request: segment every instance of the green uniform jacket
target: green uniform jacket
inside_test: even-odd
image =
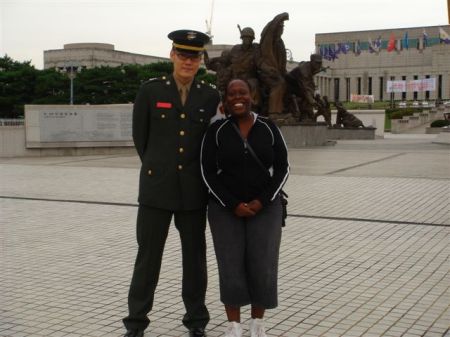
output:
[[[154,207],[169,210],[192,210],[205,207],[207,200],[207,192],[202,180],[200,170],[200,149],[203,136],[209,124],[211,117],[215,115],[220,98],[218,92],[207,84],[202,83],[194,79],[184,106],[182,105],[175,81],[172,76],[150,80],[142,85],[136,97],[133,112],[133,139],[142,163],[140,174],[139,192],[138,203]]]

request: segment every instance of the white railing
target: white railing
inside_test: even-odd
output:
[[[0,119],[0,126],[20,126],[24,125],[24,119]]]

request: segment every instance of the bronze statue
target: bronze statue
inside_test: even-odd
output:
[[[300,122],[310,122],[314,121],[314,108],[317,104],[314,98],[316,87],[314,80],[314,76],[322,70],[322,56],[317,54],[312,54],[310,57],[310,61],[300,62],[299,65],[286,75],[286,80],[288,84],[291,95],[298,97],[297,102],[299,109],[297,116]]]
[[[317,112],[316,112],[313,117],[315,122],[316,121],[318,116],[323,116],[326,123],[328,127],[332,127],[331,116],[331,111],[330,104],[328,101],[328,97],[326,96],[321,97],[318,93],[314,97],[316,104],[317,108]]]
[[[364,128],[362,121],[352,114],[347,111],[343,106],[341,102],[336,102],[335,105],[337,109],[336,124],[333,126],[335,127],[356,128],[360,127]]]
[[[204,62],[207,69],[212,70],[216,73],[216,79],[217,77],[216,84],[217,88],[221,94],[223,96],[228,82],[232,79],[231,70],[229,66],[229,56],[230,50],[224,50],[219,57],[215,57],[210,59],[206,51],[204,53]]]
[[[270,114],[278,114],[284,112],[284,98],[286,91],[286,84],[285,79],[287,58],[286,57],[286,51],[284,43],[281,38],[284,28],[284,21],[289,19],[288,13],[281,13],[266,25],[261,34],[260,46],[261,52],[261,56],[259,64],[259,77],[263,87],[263,91],[266,103],[267,111]]]
[[[260,57],[260,51],[259,44],[253,42],[255,38],[255,34],[252,28],[248,27],[241,29],[238,24],[242,44],[236,45],[227,53],[223,61],[225,66],[226,64],[228,73],[226,75],[228,80],[237,78],[245,80],[250,84],[253,103],[256,107],[261,104],[260,99],[258,75],[258,64]]]
[[[277,120],[288,120],[314,124],[318,115],[323,115],[328,125],[331,125],[331,116],[328,102],[316,101],[314,97],[316,88],[314,80],[314,76],[322,70],[322,57],[317,54],[311,55],[310,61],[302,62],[291,72],[287,73],[286,68],[287,62],[286,49],[282,37],[284,29],[284,21],[289,20],[289,13],[282,13],[275,16],[263,29],[259,44],[254,42],[255,34],[253,28],[247,27],[242,29],[238,26],[242,43],[234,46],[228,51],[223,52],[221,56],[211,59],[205,53],[205,64],[207,68],[216,71],[217,77],[217,88],[223,93],[229,80],[237,78],[245,80],[250,84],[254,107],[254,111],[264,115],[276,116]],[[314,112],[316,106],[319,110],[315,116]]]

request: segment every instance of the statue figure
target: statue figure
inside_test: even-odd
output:
[[[286,73],[286,51],[284,43],[281,38],[284,28],[284,21],[289,19],[288,13],[282,13],[276,16],[265,26],[261,34],[260,44],[261,54],[259,65],[259,77],[263,87],[263,91],[266,103],[263,105],[267,106],[267,113],[272,114],[278,114],[283,112],[284,108],[284,97],[286,90],[286,85],[284,77]]]
[[[336,102],[335,105],[337,109],[336,124],[333,126],[337,127],[354,128],[362,127],[364,128],[362,121],[352,114],[347,111],[343,106],[341,102]]]
[[[331,116],[331,111],[330,104],[328,101],[328,97],[326,96],[321,97],[318,93],[314,97],[316,103],[317,109],[317,111],[314,115],[314,121],[317,121],[317,117],[319,116],[323,116],[326,123],[328,127],[332,127]]]
[[[255,34],[252,28],[246,27],[242,29],[238,26],[242,43],[235,45],[228,51],[224,51],[221,56],[210,59],[205,53],[205,64],[208,69],[215,71],[217,76],[217,86],[222,95],[229,80],[237,78],[247,81],[250,85],[254,111],[264,115],[269,115],[277,120],[308,123],[315,124],[318,115],[323,115],[328,126],[332,124],[328,99],[314,99],[316,87],[313,77],[322,70],[322,57],[317,54],[310,55],[310,61],[302,62],[290,72],[286,71],[287,60],[286,49],[282,37],[284,29],[284,22],[289,19],[289,13],[282,13],[277,15],[264,27],[259,44],[254,42]],[[315,116],[314,111],[315,106],[319,110]],[[279,113],[284,115],[276,117]]]
[[[296,114],[300,122],[314,122],[314,107],[317,104],[314,98],[316,87],[314,80],[314,76],[322,70],[322,56],[318,54],[312,54],[309,61],[300,62],[299,65],[286,75],[286,81],[289,86],[289,92],[299,98],[296,103],[298,104],[298,110]]]
[[[224,50],[219,57],[215,57],[210,59],[206,50],[205,49],[204,56],[204,62],[207,69],[212,70],[216,73],[217,82],[216,83],[217,88],[223,97],[227,84],[232,78],[231,74],[231,70],[228,63],[229,59],[230,50]]]
[[[258,64],[260,57],[260,49],[259,44],[253,42],[255,38],[255,34],[253,29],[249,27],[246,27],[241,30],[239,24],[240,36],[242,44],[233,46],[227,55],[224,63],[229,66],[229,75],[231,80],[237,78],[245,80],[250,84],[253,103],[257,108],[261,104],[260,99],[258,75]]]

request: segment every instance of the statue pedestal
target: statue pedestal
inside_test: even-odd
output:
[[[337,140],[342,139],[340,140],[363,139],[375,139],[375,132],[376,128],[371,127],[363,128],[338,128],[332,127],[334,128],[328,128],[327,135],[327,139]]]
[[[326,125],[306,124],[295,124],[291,125],[281,125],[280,128],[288,148],[296,148],[312,146],[318,146],[333,145],[336,143],[332,141],[328,141],[328,128]]]

